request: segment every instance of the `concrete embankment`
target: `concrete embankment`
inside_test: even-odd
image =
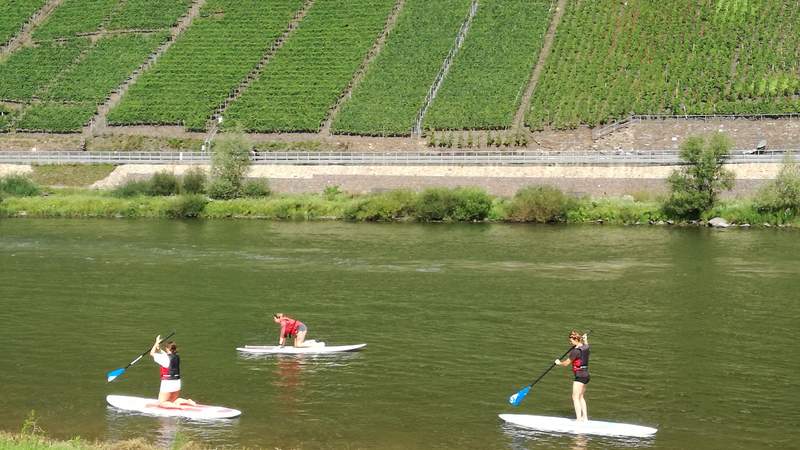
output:
[[[418,190],[428,187],[446,187],[469,186],[482,187],[492,194],[506,196],[512,195],[522,186],[542,184],[555,186],[569,193],[601,196],[605,195],[612,196],[630,194],[643,191],[666,192],[666,179],[677,166],[346,166],[259,165],[251,167],[248,177],[268,179],[271,187],[275,192],[293,193],[319,192],[329,186],[337,186],[344,191],[356,193],[367,193],[403,188]],[[775,178],[782,164],[760,164],[736,164],[727,166],[736,174],[736,187],[729,195],[751,194],[767,180]],[[108,177],[93,184],[94,188],[112,188],[132,179],[146,178],[159,171],[167,171],[180,175],[192,166],[186,165],[149,165],[129,164],[118,166]]]

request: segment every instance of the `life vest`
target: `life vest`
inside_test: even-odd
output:
[[[169,358],[169,367],[160,367],[161,380],[176,380],[180,379],[180,358],[178,354],[167,354]]]
[[[294,319],[284,316],[281,320],[281,324],[283,332],[283,338],[289,337],[293,337],[296,335],[297,329],[302,323]]]
[[[572,372],[576,374],[580,372],[588,373],[589,357],[589,350],[588,345],[582,345],[574,348],[580,353],[578,357],[572,359]]]

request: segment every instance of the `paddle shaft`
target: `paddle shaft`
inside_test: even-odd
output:
[[[534,381],[527,386],[531,387],[540,381],[552,368],[556,366],[556,365],[557,364],[553,363]],[[573,346],[568,349],[560,358],[557,359],[562,359],[568,355],[575,347]],[[587,331],[586,336],[588,336],[591,332],[591,330]]]

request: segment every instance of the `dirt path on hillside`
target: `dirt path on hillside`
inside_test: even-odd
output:
[[[199,16],[200,9],[205,5],[206,0],[195,0],[188,12],[170,31],[170,38],[162,45],[149,57],[147,61],[134,71],[129,78],[110,95],[105,103],[98,107],[98,111],[83,130],[83,136],[86,138],[108,132],[107,119],[107,115],[120,101],[129,88],[138,80],[139,76],[155,64],[158,59],[176,42],[178,38],[191,24],[194,19]]]
[[[64,0],[50,0],[38,11],[34,15],[32,19],[24,25],[19,33],[15,36],[4,46],[0,47],[0,59],[2,59],[24,45],[31,45],[33,41],[31,37],[33,30],[45,21],[50,15]]]
[[[522,128],[526,111],[530,104],[532,96],[537,86],[543,70],[551,51],[556,32],[566,8],[567,0],[558,0],[554,14],[549,27],[546,33],[542,48],[523,97],[514,119],[513,128],[518,130]]]
[[[320,135],[324,137],[330,137],[332,122],[337,115],[345,101],[351,98],[353,92],[363,79],[369,66],[382,49],[389,35],[394,28],[399,16],[405,5],[405,0],[397,0],[384,26],[382,33],[373,45],[353,77],[335,104],[329,111],[320,130]]]

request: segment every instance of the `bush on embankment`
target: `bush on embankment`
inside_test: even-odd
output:
[[[12,174],[0,177],[0,197],[4,194],[10,196],[35,196],[41,194],[41,188],[27,176],[22,174]]]

